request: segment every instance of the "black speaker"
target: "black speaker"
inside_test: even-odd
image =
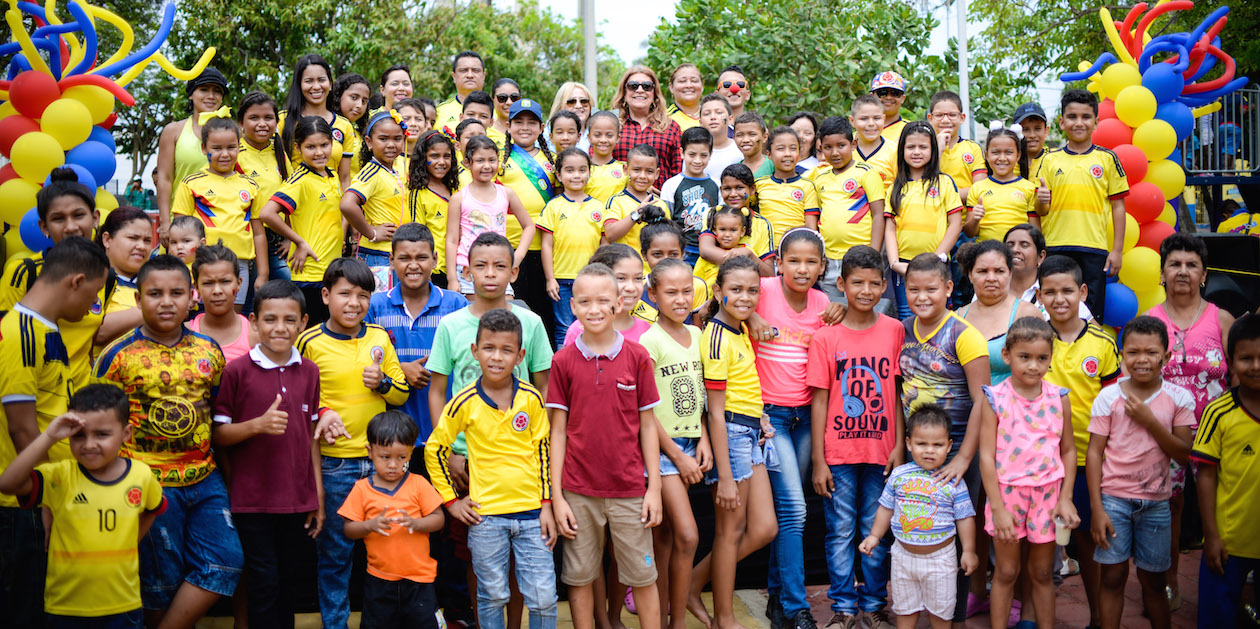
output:
[[[1236,317],[1248,312],[1254,312],[1260,304],[1260,238],[1249,235],[1213,233],[1199,233],[1209,248],[1206,266],[1209,271],[1205,289],[1205,299],[1227,310]]]

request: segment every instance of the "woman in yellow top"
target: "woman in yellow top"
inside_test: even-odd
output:
[[[699,119],[700,113],[700,99],[705,95],[703,79],[700,71],[696,65],[691,63],[683,63],[674,70],[670,77],[669,87],[674,103],[668,108],[667,113],[671,119],[678,123],[682,131],[700,125]]]
[[[508,132],[510,107],[522,98],[522,91],[519,85],[515,80],[508,78],[500,78],[493,84],[491,94],[494,101],[491,126],[487,129],[487,133],[501,149],[505,147],[504,140]]]
[[[296,63],[290,88],[278,121],[280,132],[281,145],[292,163],[297,164],[303,160],[295,135],[295,129],[301,119],[307,117],[317,117],[325,121],[331,129],[331,150],[327,166],[335,175],[341,188],[348,187],[351,175],[351,147],[354,131],[352,122],[328,109],[328,101],[332,87],[332,74],[329,64],[319,55],[309,54],[300,58]]]
[[[940,172],[940,155],[934,130],[926,121],[915,121],[906,124],[899,141],[897,173],[888,191],[885,213],[885,247],[890,266],[896,273],[894,287],[898,302],[899,319],[909,317],[912,313],[906,300],[904,280],[909,260],[922,253],[933,253],[943,260],[947,258],[962,231],[962,202],[953,179]]]
[[[237,163],[241,172],[253,179],[259,186],[258,195],[264,202],[269,199],[288,177],[292,167],[286,154],[276,148],[279,141],[277,134],[278,109],[274,100],[263,92],[255,91],[246,95],[237,107],[238,123],[244,132]],[[267,245],[268,279],[291,279],[285,256],[285,241],[269,229],[263,229]]]
[[[167,124],[160,134],[155,174],[156,196],[159,215],[158,237],[165,243],[171,220],[170,213],[172,199],[176,184],[205,165],[207,160],[201,149],[201,114],[217,111],[221,106],[227,90],[226,81],[220,70],[210,67],[185,85],[186,96],[190,103],[191,114],[188,118]]]
[[[428,227],[433,236],[435,261],[432,273],[432,282],[439,287],[447,286],[445,247],[449,203],[452,196],[461,186],[459,174],[455,166],[455,148],[450,139],[440,132],[430,131],[420,140],[415,153],[416,159],[411,160],[408,175],[408,197],[406,222],[418,222]],[[479,130],[481,123],[475,123]]]
[[[541,105],[530,99],[523,99],[512,104],[504,157],[499,170],[499,183],[510,188],[516,193],[533,222],[537,223],[547,202],[556,194],[554,187],[554,158],[546,140],[542,137],[543,123]],[[515,295],[524,300],[534,312],[541,316],[548,330],[554,330],[552,303],[547,296],[541,254],[541,233],[536,233],[523,261],[514,288]],[[514,247],[519,244],[522,228],[512,215],[508,215],[506,234]]]
[[[357,256],[376,272],[389,265],[392,235],[402,220],[405,189],[399,182],[399,175],[394,169],[406,143],[401,117],[393,110],[375,113],[367,124],[365,139],[360,158],[364,166],[355,176],[341,198],[340,209],[342,215],[354,230],[360,234]]]
[[[345,141],[346,152],[351,156],[351,176],[358,173],[363,164],[359,158],[365,126],[369,117],[368,111],[371,88],[367,80],[357,73],[349,73],[339,76],[334,82],[327,102],[330,111],[347,119],[351,124],[351,132]]]

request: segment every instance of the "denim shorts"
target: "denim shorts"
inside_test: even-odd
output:
[[[181,584],[185,581],[197,587],[222,596],[232,596],[243,570],[243,553],[231,515],[227,493],[221,474],[217,470],[191,486],[163,488],[167,504],[165,511],[156,518],[150,531],[139,544],[139,552],[142,602],[145,609],[164,610],[169,606]]]
[[[726,424],[727,442],[731,471],[735,481],[740,482],[752,476],[754,466],[766,464],[762,446],[758,443],[762,434],[760,430],[729,422]],[[706,473],[705,483],[709,485],[716,484],[719,479],[716,465]]]
[[[677,437],[672,439],[675,444],[681,449],[683,453],[694,458],[696,454],[699,441],[698,438]],[[675,475],[681,474],[672,460],[662,451],[659,456],[660,460],[659,466],[660,472],[660,476]]]
[[[1101,499],[1103,509],[1110,519],[1116,535],[1111,538],[1107,550],[1097,546],[1094,555],[1095,561],[1101,564],[1118,564],[1126,562],[1131,556],[1139,569],[1149,572],[1163,572],[1171,566],[1171,508],[1168,500],[1146,500],[1123,498],[1102,494]]]

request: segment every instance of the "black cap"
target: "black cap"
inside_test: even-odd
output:
[[[1013,116],[1013,121],[1016,125],[1028,117],[1035,116],[1041,118],[1044,122],[1049,120],[1043,108],[1038,104],[1034,102],[1028,102],[1018,106],[1015,110]]]
[[[186,96],[190,96],[199,87],[207,85],[211,85],[218,86],[226,95],[227,89],[226,79],[220,71],[212,67],[207,67],[200,75],[186,83]]]

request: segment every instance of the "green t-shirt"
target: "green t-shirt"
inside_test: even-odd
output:
[[[436,331],[431,352],[426,366],[430,371],[448,376],[446,396],[448,400],[456,392],[471,384],[481,376],[481,367],[470,350],[475,341],[480,318],[470,313],[470,308],[463,308],[442,318]],[[532,382],[530,373],[550,370],[553,353],[548,335],[539,316],[527,309],[511,305],[511,310],[522,322],[525,358],[514,370],[514,376],[525,382]],[[462,432],[451,448],[459,454],[467,454]]]
[[[706,393],[704,388],[701,355],[701,330],[693,326],[686,326],[691,338],[688,348],[681,346],[658,324],[654,324],[638,341],[647,349],[653,361],[655,380],[662,401],[654,410],[658,419],[671,438],[697,438],[701,436],[701,427],[704,417]]]

